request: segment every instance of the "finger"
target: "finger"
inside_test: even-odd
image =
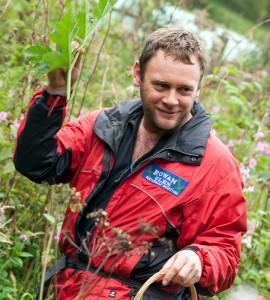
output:
[[[173,280],[175,282],[185,287],[190,285],[192,280],[196,275],[196,269],[194,269],[192,265],[188,264],[185,264],[181,270],[178,273]]]
[[[174,256],[175,258],[173,262],[168,269],[163,279],[162,283],[163,285],[167,285],[168,283],[172,281],[172,280],[179,272],[183,267],[185,263],[185,262],[182,258],[178,256]]]
[[[175,259],[175,256],[172,256],[164,265],[162,268],[162,271],[165,271],[170,268],[173,263]]]
[[[173,266],[174,262],[176,258],[175,256],[174,256],[170,258],[163,267],[162,270],[165,274],[162,280],[162,284],[165,285],[167,285],[169,283],[168,278],[168,274],[169,270],[171,270]]]
[[[187,286],[189,286],[194,283],[199,281],[201,276],[201,273],[199,269],[195,263],[190,263],[192,264],[186,264],[179,273],[179,284],[186,287]]]
[[[181,285],[184,287],[189,287],[199,281],[198,278],[198,277],[199,276],[195,275],[193,276],[192,276],[188,278],[185,279]]]

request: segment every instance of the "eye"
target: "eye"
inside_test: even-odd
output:
[[[179,93],[186,95],[187,95],[191,94],[193,90],[191,88],[187,87],[182,87],[178,89]]]
[[[154,85],[156,90],[158,91],[162,91],[167,89],[168,87],[168,85],[164,83],[157,83]]]

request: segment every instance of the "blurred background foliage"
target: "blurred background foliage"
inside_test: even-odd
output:
[[[210,112],[215,132],[230,149],[239,161],[245,184],[245,191],[249,212],[249,230],[243,241],[243,255],[239,274],[235,284],[247,283],[255,287],[261,294],[270,295],[270,167],[270,107],[269,103],[270,75],[270,41],[269,32],[270,2],[266,0],[226,1],[201,0],[197,1],[149,0],[122,1],[104,21],[95,33],[85,51],[83,71],[73,99],[69,104],[69,114],[67,119],[75,118],[87,111],[110,106],[132,97],[138,96],[138,90],[132,85],[132,66],[143,44],[146,35],[162,24],[168,24],[174,20],[174,25],[183,26],[174,17],[180,12],[190,13],[195,19],[200,32],[207,29],[210,33],[217,32],[218,28],[233,30],[255,46],[248,52],[237,51],[246,40],[238,42],[228,51],[225,46],[234,39],[227,34],[219,34],[210,42],[205,42],[209,52],[207,73],[203,81],[200,101]],[[14,170],[12,158],[17,128],[26,111],[27,104],[34,91],[46,83],[46,77],[38,79],[31,64],[24,56],[25,48],[37,42],[45,44],[54,24],[64,13],[69,1],[57,0],[0,0],[0,163],[0,299],[34,299],[34,287],[47,266],[57,255],[57,240],[64,212],[70,197],[69,187],[59,185],[55,187],[33,184]],[[225,299],[229,293],[225,292],[214,299]],[[172,9],[168,19],[164,18],[168,7]],[[229,53],[236,50],[236,55],[230,57]],[[89,1],[91,7],[95,1]]]

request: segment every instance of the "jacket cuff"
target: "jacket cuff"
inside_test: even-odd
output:
[[[50,107],[53,105],[55,107],[61,107],[65,106],[67,102],[66,101],[66,97],[58,95],[53,95],[49,93],[48,92],[45,87],[42,95],[45,103]]]
[[[42,96],[42,100],[48,108],[48,116],[50,116],[55,108],[65,109],[66,105],[67,105],[66,98],[66,97],[58,95],[53,95],[49,94],[45,87],[45,89],[43,91]]]
[[[195,284],[196,289],[197,291],[200,295],[209,296],[213,296],[213,292],[212,294],[207,288],[201,286],[199,280],[199,282]],[[199,257],[201,262],[202,268],[202,272],[203,270],[203,258],[199,250],[200,249],[195,246],[187,246],[180,250],[189,250],[194,251]]]

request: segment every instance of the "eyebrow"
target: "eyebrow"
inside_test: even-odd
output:
[[[151,82],[154,84],[160,84],[169,85],[169,83],[165,81],[161,80],[152,80]]]
[[[170,85],[167,81],[161,80],[155,80],[157,79],[150,81],[154,84],[160,84],[170,86]],[[181,88],[187,88],[193,91],[194,89],[195,88],[191,85],[185,84],[180,85],[178,88],[180,87]]]

